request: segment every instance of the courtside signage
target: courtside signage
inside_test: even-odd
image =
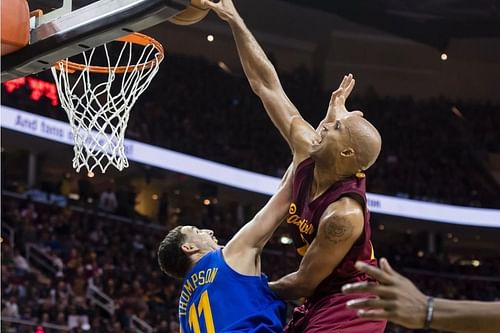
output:
[[[126,155],[129,160],[207,180],[245,190],[268,195],[272,195],[278,187],[281,179],[240,169],[195,157],[170,150],[132,140],[125,139],[125,145]],[[368,193],[368,206],[372,212],[384,214],[431,221],[464,225],[500,228],[500,209],[488,209],[456,206],[432,203],[392,197],[383,195]],[[73,145],[73,140],[69,124],[5,106],[1,106],[1,127],[65,144]]]

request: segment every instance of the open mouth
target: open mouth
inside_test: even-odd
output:
[[[313,140],[312,144],[315,146],[320,145],[322,142],[326,134],[326,129],[323,127],[320,131],[315,140]]]
[[[323,140],[323,138],[321,137],[317,139],[312,142],[312,145],[315,146],[319,146]]]
[[[317,140],[317,144],[320,144],[322,142],[326,135],[327,130],[324,127],[320,132],[320,137],[318,141]]]

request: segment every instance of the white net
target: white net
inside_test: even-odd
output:
[[[72,131],[74,142],[74,151],[73,166],[78,173],[83,166],[90,172],[98,167],[103,174],[111,164],[121,171],[129,165],[124,146],[124,139],[130,112],[138,98],[147,88],[159,69],[159,65],[163,57],[153,44],[143,46],[142,51],[132,56],[138,46],[131,42],[124,42],[120,52],[116,52],[106,44],[87,51],[83,53],[82,70],[72,71],[67,61],[58,62],[52,68],[52,73],[57,85],[58,93],[62,107],[66,111]],[[105,57],[107,62],[102,68],[106,69],[103,74],[96,74],[91,68],[93,58],[102,61]],[[98,56],[95,55],[97,48],[101,48]],[[152,66],[144,66],[146,62],[151,62]],[[96,75],[101,77],[98,81]]]

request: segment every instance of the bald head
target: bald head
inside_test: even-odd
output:
[[[344,123],[348,133],[345,144],[349,145],[353,148],[356,159],[357,168],[360,170],[366,170],[374,164],[380,153],[382,141],[378,131],[369,121],[362,117],[358,116],[352,116],[344,118]]]

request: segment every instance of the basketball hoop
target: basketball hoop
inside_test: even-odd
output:
[[[103,174],[111,164],[121,171],[129,165],[125,154],[124,139],[130,111],[140,95],[146,90],[159,69],[159,65],[164,57],[164,51],[162,45],[154,39],[139,33],[133,33],[115,40],[123,44],[120,51],[113,49],[109,43],[88,50],[82,53],[82,63],[71,62],[67,59],[59,61],[51,68],[56,84],[61,104],[67,114],[72,131],[74,142],[74,151],[73,166],[78,173],[84,165],[90,173],[98,166]],[[91,65],[92,61],[101,61],[105,57],[107,62],[101,65]],[[99,52],[106,56],[98,57]],[[135,52],[137,48],[141,48],[140,52]]]

